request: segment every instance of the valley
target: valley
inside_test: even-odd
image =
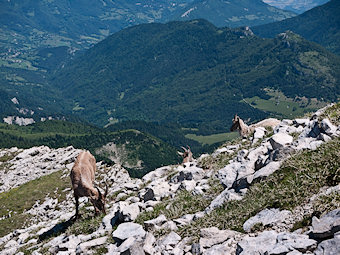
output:
[[[76,254],[151,255],[232,255],[265,254],[297,255],[304,254],[323,255],[340,254],[340,138],[340,65],[339,42],[340,6],[338,0],[275,1],[267,0],[116,0],[3,0],[0,6],[0,255],[72,255]],[[86,149],[86,156],[77,157]]]

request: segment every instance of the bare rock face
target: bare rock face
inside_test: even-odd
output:
[[[229,230],[220,230],[216,227],[210,227],[212,228],[207,228],[201,229],[200,235],[201,237],[199,242],[201,247],[206,248],[204,249],[209,248],[215,245],[220,244],[233,237],[237,234],[237,232]]]
[[[249,218],[243,225],[243,229],[247,232],[250,232],[253,226],[257,224],[262,224],[262,226],[269,226],[273,224],[282,222],[287,218],[290,216],[291,212],[286,210],[281,211],[278,209],[273,208],[271,209],[265,209],[263,210],[253,217]]]
[[[146,233],[142,226],[138,224],[130,222],[126,223],[123,223],[118,226],[118,227],[112,234],[113,239],[117,241],[119,243],[121,243],[127,239],[131,237],[140,238],[144,238],[146,234]]]
[[[274,135],[269,140],[271,144],[273,149],[275,150],[290,144],[293,142],[293,137],[285,133],[278,133]]]
[[[304,252],[309,251],[315,249],[317,245],[317,241],[309,239],[307,235],[303,235],[290,233],[277,233],[274,231],[264,231],[256,237],[245,237],[242,241],[238,243],[236,254],[286,254],[292,251],[296,250]]]
[[[79,154],[81,150],[75,149],[71,146],[66,148],[52,149],[46,146],[41,146],[39,147],[34,147],[25,150],[14,148],[9,150],[12,155],[16,155],[15,157],[7,162],[6,171],[0,171],[0,192],[3,192],[21,185],[27,182],[52,173],[61,170],[67,169],[72,167],[72,163]]]
[[[310,235],[311,237],[319,240],[323,240],[334,236],[335,233],[340,231],[340,209],[338,209],[330,212],[324,216],[319,219],[315,217],[313,217],[312,222],[312,231]]]
[[[311,204],[288,211],[262,208],[258,214],[245,221],[243,227],[246,234],[215,227],[203,228],[193,237],[179,236],[183,231],[197,225],[203,220],[221,211],[215,209],[225,206],[229,201],[243,207],[242,200],[257,181],[263,181],[274,172],[279,171],[284,160],[289,160],[290,155],[301,150],[311,150],[332,139],[338,135],[339,129],[327,120],[318,120],[314,117],[310,119],[283,120],[274,130],[274,135],[265,138],[264,129],[258,128],[254,138],[236,145],[227,146],[216,150],[213,154],[200,157],[201,163],[207,158],[214,160],[220,157],[227,157],[226,163],[218,169],[202,169],[197,161],[175,166],[164,166],[149,173],[140,180],[130,178],[126,170],[117,165],[109,166],[97,162],[98,176],[109,184],[106,214],[93,232],[85,234],[69,234],[64,230],[55,236],[48,236],[55,230],[69,227],[73,224],[74,208],[74,201],[72,189],[64,189],[66,200],[60,201],[47,195],[45,199],[36,202],[25,214],[34,219],[36,224],[16,230],[0,239],[1,254],[19,254],[27,245],[32,247],[33,254],[38,255],[47,251],[52,254],[89,254],[97,252],[103,248],[107,249],[108,254],[121,255],[131,254],[184,255],[203,254],[207,255],[230,254],[285,254],[289,255],[308,254],[339,254],[340,240],[339,208],[319,218],[314,217],[308,231],[304,233],[301,229],[293,233],[288,232],[294,223],[311,214]],[[0,171],[0,192],[8,190],[40,176],[61,170],[68,174],[79,151],[71,147],[56,149],[41,146],[24,150],[16,148],[0,150],[0,157],[4,158],[9,157],[8,162],[0,162],[5,171]],[[205,208],[189,208],[190,212],[182,210],[182,205],[177,206],[172,199],[183,193],[209,200],[210,204]],[[94,210],[87,205],[88,198],[80,199],[80,207],[84,210]],[[325,189],[324,196],[330,190],[339,192],[339,186]],[[220,194],[209,192],[219,185]],[[140,222],[146,214],[154,218]],[[253,227],[258,224],[268,230],[264,231]],[[116,242],[110,241],[110,235]],[[310,203],[316,198],[310,198]]]

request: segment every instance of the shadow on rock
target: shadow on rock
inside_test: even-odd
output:
[[[49,230],[45,232],[40,235],[39,236],[39,242],[41,242],[51,237],[60,235],[62,233],[66,232],[66,231],[69,227],[75,223],[76,219],[77,218],[73,217],[68,220],[69,221],[59,223]]]

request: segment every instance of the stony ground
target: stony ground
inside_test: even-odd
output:
[[[98,162],[96,182],[101,188],[106,181],[109,185],[106,215],[94,216],[93,208],[86,197],[81,200],[81,219],[74,220],[75,209],[69,176],[73,163],[80,150],[69,147],[55,150],[43,146],[24,150],[13,148],[0,150],[0,198],[1,205],[0,226],[7,230],[0,239],[0,250],[2,254],[193,254],[340,254],[339,166],[330,162],[330,168],[335,168],[332,181],[327,179],[324,186],[321,177],[313,177],[314,171],[307,169],[303,174],[305,180],[319,178],[319,184],[312,185],[302,196],[298,185],[290,189],[291,175],[285,175],[290,164],[290,160],[300,153],[317,153],[328,145],[338,146],[340,133],[339,116],[327,112],[329,108],[320,110],[307,119],[283,120],[273,131],[258,127],[251,137],[228,144],[220,148],[210,155],[203,155],[195,161],[181,165],[163,167],[149,173],[141,179],[131,179],[125,169],[118,165],[108,166]],[[273,201],[260,208],[250,204],[251,196],[263,186],[268,190],[280,189],[280,177],[283,183],[286,181],[292,195],[287,206],[272,192],[265,193],[266,201]],[[12,208],[9,200],[22,190],[20,197],[29,197],[28,192],[40,197],[20,211]],[[47,182],[53,174],[60,174],[60,181]],[[42,182],[46,182],[48,192],[40,193]],[[336,163],[340,157],[336,149],[332,157]],[[14,227],[14,222],[25,219],[19,228]],[[248,212],[247,206],[255,208]],[[30,186],[39,177],[39,182]]]

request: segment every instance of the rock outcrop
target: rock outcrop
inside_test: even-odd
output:
[[[273,134],[264,136],[267,131],[260,129],[256,130],[253,137],[236,145],[229,145],[218,149],[211,155],[205,155],[194,161],[175,166],[167,166],[159,168],[147,174],[141,179],[131,179],[126,170],[117,165],[107,166],[100,162],[97,165],[99,178],[109,183],[107,214],[101,218],[91,233],[77,233],[67,229],[78,223],[73,221],[74,209],[72,190],[65,190],[66,197],[62,202],[47,195],[45,201],[39,201],[24,213],[30,215],[32,224],[12,232],[0,238],[1,254],[21,254],[28,249],[33,254],[90,254],[96,251],[105,254],[170,254],[177,255],[212,254],[340,254],[340,208],[318,217],[314,216],[308,227],[291,233],[292,226],[306,217],[305,210],[310,213],[311,203],[319,197],[329,193],[340,195],[340,185],[333,187],[326,187],[304,204],[291,211],[274,208],[264,208],[255,215],[250,215],[243,223],[243,230],[220,229],[214,226],[201,228],[195,237],[181,235],[180,230],[197,222],[204,217],[209,217],[229,201],[241,202],[253,184],[264,180],[280,169],[281,165],[293,155],[301,150],[315,150],[321,145],[339,136],[340,128],[327,119],[319,119],[325,109],[315,113],[311,119],[284,120],[274,129]],[[0,172],[0,192],[4,193],[29,181],[56,171],[63,171],[67,176],[79,151],[72,147],[55,149],[42,146],[25,150],[14,148],[0,150],[0,157],[7,155],[9,160],[0,164],[4,168]],[[189,194],[198,200],[211,201],[197,211],[192,208],[192,213],[181,212],[181,206],[172,203],[176,197]],[[209,159],[213,160],[223,156],[230,159],[221,169],[202,167],[203,161]],[[85,211],[87,198],[80,201]],[[169,214],[163,215],[160,210],[170,210]],[[220,190],[217,194],[211,190]],[[242,146],[248,142],[249,147]],[[87,222],[83,224],[94,224]]]

